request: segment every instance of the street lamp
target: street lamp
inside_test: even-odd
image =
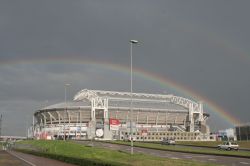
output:
[[[131,64],[130,62],[131,70],[130,76],[131,74],[130,82],[131,80],[130,85],[130,100],[131,98],[130,105],[130,132],[131,148],[131,154],[133,154],[133,132],[132,128],[133,114],[132,102],[133,102],[132,100],[133,96],[132,98],[133,90],[133,59],[132,61],[133,57],[132,55],[133,51],[132,53],[133,49],[133,44],[137,44],[139,42],[136,40],[130,40],[130,56]]]
[[[71,85],[70,84],[66,84],[64,85],[65,91],[64,95],[65,99],[65,105],[64,118],[64,142],[66,139],[66,134],[65,129],[65,125],[67,110],[67,102],[66,104],[67,100],[67,87]]]
[[[2,119],[3,117],[1,113],[0,118],[0,138],[2,135]]]

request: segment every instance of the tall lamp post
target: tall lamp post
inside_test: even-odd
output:
[[[131,148],[131,156],[133,153],[133,128],[132,130],[133,126],[132,128],[133,116],[133,111],[132,104],[133,100],[132,102],[133,95],[132,97],[133,93],[133,45],[138,43],[138,41],[136,40],[130,40],[130,61],[131,59],[130,63],[131,71],[130,76],[131,74],[130,83],[130,100],[131,98],[130,105],[130,132]]]
[[[0,118],[0,138],[2,135],[2,119],[3,117],[1,113]]]
[[[66,84],[64,85],[65,91],[64,95],[65,99],[65,105],[64,118],[64,142],[66,139],[66,134],[65,127],[66,123],[65,125],[66,120],[67,108],[67,102],[66,104],[67,100],[67,87],[71,85],[70,84]]]

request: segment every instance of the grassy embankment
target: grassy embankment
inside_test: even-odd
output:
[[[204,149],[200,148],[184,147],[176,146],[170,145],[172,146],[166,145],[164,145],[152,143],[134,142],[134,146],[138,147],[142,147],[155,149],[172,151],[183,152],[195,153],[202,154],[220,155],[231,156],[238,156],[250,158],[250,152],[248,151],[229,151],[213,149]],[[130,142],[116,141],[114,142],[109,142],[111,143],[122,144],[126,145],[130,145]],[[204,142],[203,143],[204,145]]]
[[[115,165],[119,166],[126,165],[147,166],[156,165],[165,166],[172,165],[181,166],[188,165],[193,166],[204,165],[211,165],[213,164],[195,162],[183,160],[178,160],[170,159],[155,157],[149,155],[139,154],[134,154],[132,157],[129,153],[112,150],[102,149],[104,148],[91,147],[77,144],[72,142],[56,141],[23,141],[18,144],[19,149],[24,152],[42,156],[51,158],[79,165]],[[36,152],[33,150],[37,148]]]

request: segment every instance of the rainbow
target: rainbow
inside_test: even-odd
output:
[[[167,78],[155,73],[150,72],[140,68],[134,68],[133,70],[133,74],[142,78],[146,80],[148,80],[158,84],[163,87],[167,87],[174,91],[184,95],[189,96],[193,98],[195,98],[203,102],[208,109],[223,119],[231,125],[236,126],[234,125],[240,124],[241,121],[232,115],[227,112],[221,107],[216,103],[208,98],[200,94],[199,94],[192,89],[184,86],[177,82],[171,79]],[[67,57],[63,56],[65,57],[60,57],[38,58],[16,59],[1,60],[0,63],[1,65],[22,64],[32,64],[36,63],[41,64],[75,64],[92,65],[93,67],[97,67],[102,68],[107,70],[111,70],[116,72],[120,72],[128,74],[130,73],[130,67],[125,65],[117,64],[105,61],[98,61],[84,58],[74,57],[71,56]]]

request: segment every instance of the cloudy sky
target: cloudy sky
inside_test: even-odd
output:
[[[138,39],[141,43],[134,48],[134,67],[144,71],[149,72],[176,83],[182,87],[180,91],[175,91],[170,87],[157,83],[160,82],[137,74],[134,78],[134,91],[150,93],[173,93],[181,96],[182,90],[188,89],[193,92],[191,97],[200,100],[197,96],[203,96],[242,122],[249,122],[250,112],[249,106],[250,82],[250,32],[249,11],[250,1],[246,0],[186,0],[121,0],[45,0],[41,1],[27,0],[0,0],[0,112],[3,116],[3,135],[25,135],[25,129],[31,124],[33,112],[44,106],[64,101],[64,83],[70,83],[68,98],[72,99],[75,93],[84,88],[93,89],[124,91],[130,91],[129,71],[115,70],[109,64],[113,64],[130,67],[129,50],[129,39]],[[205,111],[211,114],[209,121],[212,131],[225,128],[232,127],[223,116],[216,115],[214,110],[207,109],[205,100]]]

